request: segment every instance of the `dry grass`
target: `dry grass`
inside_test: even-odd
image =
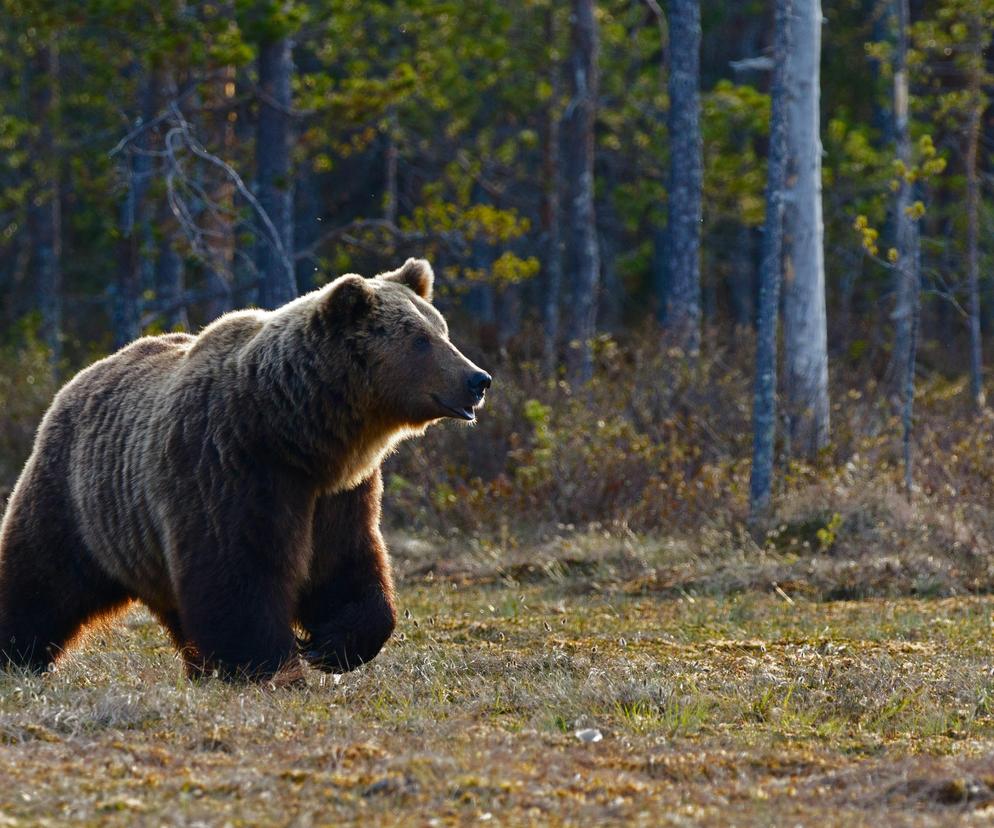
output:
[[[538,551],[530,568],[488,569],[482,556],[448,574],[419,565],[419,544],[399,542],[403,618],[396,637],[375,663],[338,681],[312,672],[303,690],[186,683],[161,630],[141,608],[96,633],[54,675],[0,677],[0,824],[178,825],[499,824],[814,824],[957,824],[994,818],[994,677],[990,660],[992,599],[975,597],[824,602],[768,588],[728,594],[651,589],[652,551],[635,566],[613,546],[588,537],[578,563]],[[602,741],[583,743],[574,733],[583,727],[601,730]]]
[[[399,453],[386,465],[388,525],[418,534],[393,537],[403,616],[398,633],[375,663],[338,681],[310,672],[305,688],[284,689],[188,683],[160,628],[139,608],[93,636],[54,675],[0,677],[0,825],[310,825],[549,824],[926,825],[994,822],[994,672],[990,656],[994,584],[992,415],[970,416],[962,384],[933,379],[920,394],[915,446],[917,490],[910,504],[899,488],[897,422],[876,393],[836,389],[832,449],[815,464],[779,464],[775,528],[757,544],[742,527],[748,478],[748,369],[722,356],[693,377],[665,355],[602,344],[598,380],[580,396],[527,368],[507,369],[477,429],[439,428]],[[26,361],[0,354],[0,504],[29,448],[34,425],[50,395]],[[586,743],[575,736],[582,729],[600,730],[602,740]]]

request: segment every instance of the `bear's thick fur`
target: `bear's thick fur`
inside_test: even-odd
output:
[[[227,314],[197,336],[174,334],[143,338],[79,373],[58,394],[39,428],[33,452],[19,478],[0,528],[0,654],[7,663],[38,670],[57,659],[85,624],[136,599],[144,602],[169,631],[192,676],[215,670],[224,677],[260,679],[300,669],[298,654],[317,667],[338,673],[373,659],[395,627],[394,596],[387,553],[379,530],[382,459],[392,446],[444,416],[472,421],[491,379],[450,344],[445,320],[430,303],[434,275],[426,261],[411,259],[401,269],[369,279],[350,274],[273,312],[251,310]]]

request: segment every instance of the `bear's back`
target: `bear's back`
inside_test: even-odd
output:
[[[148,502],[147,474],[160,465],[155,425],[164,408],[168,408],[169,388],[182,373],[182,364],[197,337],[173,333],[140,339],[79,373],[57,396],[41,427],[37,451],[66,464],[67,492],[83,540],[110,573],[126,584],[138,578],[147,585],[165,577],[153,513]]]

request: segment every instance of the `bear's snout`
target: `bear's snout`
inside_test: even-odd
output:
[[[492,377],[486,372],[479,370],[470,375],[468,382],[468,386],[471,393],[478,401],[482,399],[486,390],[490,388],[492,381]]]
[[[492,383],[492,376],[471,363],[456,351],[459,357],[468,364],[469,372],[460,371],[453,376],[454,383],[451,391],[443,396],[431,393],[431,397],[442,411],[441,416],[450,417],[471,422],[475,420],[475,409],[483,404],[485,393]]]

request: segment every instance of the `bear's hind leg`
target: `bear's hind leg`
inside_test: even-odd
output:
[[[74,531],[59,520],[24,520],[13,503],[0,535],[0,667],[13,666],[37,672],[43,671],[58,658],[87,623],[122,607],[130,597],[122,587],[114,582],[97,566]]]

